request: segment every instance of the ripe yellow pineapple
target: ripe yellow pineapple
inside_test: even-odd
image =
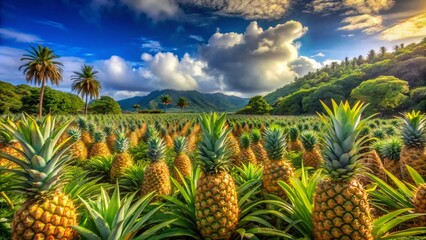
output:
[[[386,181],[387,180],[387,176],[384,170],[384,167],[381,159],[376,150],[371,148],[371,147],[368,142],[366,142],[364,148],[365,146],[364,150],[360,150],[361,153],[363,153],[362,157],[360,159],[361,164],[365,167],[367,171],[374,174],[381,179]],[[360,175],[359,178],[361,182],[363,185],[367,185],[371,183],[372,181],[368,176],[364,175]]]
[[[105,134],[101,131],[95,131],[94,136],[95,143],[92,146],[89,153],[89,157],[91,158],[99,156],[99,157],[104,156],[110,156],[111,154],[110,150],[109,150],[108,146],[105,141]]]
[[[303,151],[303,147],[301,141],[297,138],[299,138],[299,130],[295,127],[291,127],[289,130],[289,136],[288,151],[294,151],[299,152]]]
[[[111,153],[113,153],[115,152],[115,148],[116,136],[114,133],[113,129],[113,125],[112,125],[109,124],[104,127],[104,131],[106,135],[106,142]]]
[[[240,156],[239,156],[237,164],[239,165],[242,164],[248,165],[250,163],[255,165],[257,164],[257,160],[255,155],[250,146],[251,144],[251,139],[249,134],[247,133],[243,133],[240,138],[241,146]]]
[[[61,188],[60,179],[63,167],[69,159],[69,155],[64,155],[68,150],[70,146],[60,149],[62,146],[57,144],[61,134],[65,131],[70,122],[69,121],[57,127],[55,125],[55,119],[49,115],[43,119],[39,125],[35,119],[28,116],[23,116],[21,120],[16,123],[9,121],[0,124],[4,128],[17,138],[25,153],[22,160],[14,158],[4,153],[0,153],[1,156],[22,167],[19,171],[24,180],[15,187],[27,195],[27,199],[20,208],[14,215],[12,223],[12,240],[29,239],[59,239],[68,240],[77,239],[77,235],[71,226],[77,226],[77,214],[72,199],[64,193]],[[69,139],[67,139],[61,144],[65,144]]]
[[[361,119],[361,115],[366,106],[358,102],[351,108],[348,102],[338,104],[333,100],[331,109],[323,103],[322,104],[327,114],[319,114],[320,117],[326,128],[324,150],[324,166],[326,173],[326,177],[322,182],[318,184],[314,198],[313,221],[313,231],[315,239],[323,240],[330,239],[373,239],[372,232],[372,220],[370,216],[370,207],[368,201],[367,193],[358,179],[357,174],[362,170],[362,165],[359,160],[363,157],[359,150],[365,141],[365,137],[358,141],[357,139],[361,130],[365,124],[367,119]]]
[[[231,154],[230,157],[232,162],[238,162],[238,161],[240,154],[241,150],[238,142],[236,138],[231,131],[228,136],[229,149]]]
[[[265,163],[263,171],[263,187],[266,193],[273,194],[280,197],[285,197],[285,191],[279,186],[278,181],[283,181],[289,184],[289,178],[293,176],[295,171],[290,162],[286,159],[284,157],[286,146],[286,137],[282,128],[276,125],[270,127],[266,129],[264,134],[265,148],[268,153],[269,162]]]
[[[159,195],[171,195],[171,184],[169,168],[165,162],[166,146],[162,138],[156,136],[152,136],[152,137],[148,139],[148,157],[151,162],[146,169],[144,175],[142,184],[141,191],[142,196],[154,192]]]
[[[219,116],[215,113],[202,115],[199,120],[202,128],[202,139],[199,145],[199,159],[204,173],[197,183],[195,205],[195,214],[197,226],[202,235],[206,239],[219,240],[226,240],[230,239],[238,224],[239,210],[236,186],[233,178],[227,171],[227,166],[231,163],[228,154],[229,145],[227,141],[227,135],[231,132],[225,125],[225,113]]]
[[[176,156],[174,160],[174,172],[173,176],[178,182],[182,183],[182,180],[177,171],[179,171],[184,177],[188,177],[192,176],[192,164],[191,160],[186,153],[186,151],[187,141],[185,137],[177,137],[174,141],[174,151],[176,152]]]
[[[405,166],[408,165],[414,168],[421,176],[426,177],[426,119],[425,115],[419,112],[413,111],[411,113],[407,113],[403,115],[404,124],[402,128],[402,135],[404,143],[404,146],[401,151],[401,158],[400,162],[402,166],[403,170],[403,178],[406,180],[410,180],[410,176]]]
[[[253,129],[251,133],[252,144],[251,147],[256,157],[257,161],[258,164],[262,165],[266,164],[266,163],[269,159],[268,160],[268,155],[261,142],[262,139],[261,132],[259,129]]]
[[[172,138],[168,133],[167,129],[163,127],[161,130],[162,134],[163,137],[168,148],[173,148],[174,143]]]
[[[133,164],[134,162],[132,156],[127,152],[129,147],[129,141],[126,135],[125,131],[119,130],[118,129],[115,133],[116,137],[116,154],[114,157],[111,169],[110,174],[111,179],[113,180],[122,176],[126,169],[130,168]]]
[[[129,131],[127,135],[127,136],[129,140],[129,147],[133,147],[137,146],[139,140],[137,135],[136,132],[137,127],[136,126],[134,123],[131,123],[129,126]]]
[[[70,149],[70,153],[73,158],[80,160],[86,160],[88,157],[88,151],[86,146],[81,140],[81,131],[77,128],[69,128],[67,132],[70,137],[71,137],[71,141],[72,145]]]
[[[315,132],[313,131],[305,131],[300,134],[300,139],[303,145],[304,150],[303,154],[302,159],[304,166],[309,166],[314,168],[315,169],[319,168],[323,162],[323,159],[320,153],[316,147],[318,143],[318,138]]]
[[[85,143],[87,148],[89,148],[93,142],[93,139],[90,133],[89,132],[87,120],[81,117],[77,119],[77,124],[81,131],[81,140]]]

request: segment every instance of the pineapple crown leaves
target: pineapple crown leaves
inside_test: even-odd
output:
[[[107,136],[109,136],[113,134],[113,128],[115,127],[111,124],[109,124],[104,127],[104,131]]]
[[[152,137],[147,140],[148,147],[147,153],[149,161],[155,162],[160,161],[165,159],[166,153],[166,149],[167,151],[166,145],[163,139],[158,137]]]
[[[317,134],[313,131],[303,131],[300,136],[300,139],[302,143],[305,150],[309,150],[309,151],[315,148],[315,147],[318,142],[318,138]]]
[[[351,108],[348,102],[340,102],[339,105],[332,99],[332,110],[323,102],[321,102],[326,112],[326,114],[317,113],[324,125],[327,131],[325,132],[323,147],[324,151],[323,153],[325,162],[324,166],[330,177],[339,180],[347,180],[360,172],[364,168],[358,160],[363,157],[364,153],[360,153],[360,151],[369,146],[364,147],[366,142],[368,140],[367,136],[358,137],[360,132],[367,122],[372,116],[362,119],[361,114],[368,105],[358,102]]]
[[[0,153],[0,156],[5,158],[21,167],[20,169],[8,169],[4,170],[17,174],[25,179],[23,183],[21,183],[13,189],[24,192],[31,196],[37,195],[39,193],[51,190],[57,186],[61,173],[70,156],[66,154],[72,145],[64,147],[70,138],[65,139],[62,143],[57,144],[60,137],[66,130],[66,129],[72,121],[71,119],[56,127],[55,119],[49,115],[39,121],[40,123],[35,119],[27,115],[23,115],[21,120],[15,123],[9,120],[4,123],[0,123],[1,126],[12,134],[17,139],[23,150],[17,148],[13,148],[23,156],[23,159],[19,159],[8,154]]]
[[[94,135],[94,134],[96,130],[95,124],[93,122],[89,122],[87,126],[87,128],[90,134]]]
[[[174,150],[177,154],[185,152],[187,145],[187,138],[185,137],[180,136],[174,139]]]
[[[85,118],[81,117],[80,117],[76,120],[78,127],[79,125],[79,128],[83,130],[87,130],[88,128],[87,120]]]
[[[295,141],[297,140],[299,136],[299,132],[298,128],[294,127],[291,127],[289,130],[289,137],[291,141]]]
[[[249,133],[243,133],[240,138],[240,141],[241,145],[244,149],[248,149],[250,146],[251,142],[251,138]]]
[[[81,136],[81,132],[79,128],[71,128],[67,130],[68,137],[69,135],[74,143],[75,142],[76,142],[80,140]]]
[[[98,130],[96,131],[95,131],[93,135],[94,137],[94,139],[96,143],[105,142],[105,133],[102,131]]]
[[[222,171],[226,171],[228,166],[230,162],[229,155],[230,157],[229,146],[227,137],[231,130],[225,126],[226,114],[219,115],[215,113],[205,114],[199,116],[199,121],[202,130],[201,141],[198,147],[200,164],[207,173],[217,173]]]
[[[272,125],[265,130],[263,138],[265,143],[265,148],[268,154],[269,159],[272,160],[282,160],[284,157],[285,152],[286,154],[286,136],[283,130],[280,126],[276,125]]]
[[[400,159],[400,153],[402,149],[402,143],[400,139],[395,137],[391,138],[382,143],[379,148],[380,155],[384,157],[384,158],[388,158],[390,160],[399,161]]]
[[[257,128],[256,128],[252,130],[251,133],[251,138],[253,142],[253,143],[257,143],[261,141],[262,137],[261,135],[262,135],[260,130]]]
[[[16,140],[12,134],[8,131],[0,126],[0,135],[5,142],[7,143],[11,143],[15,141],[17,141]],[[12,121],[14,120],[8,117],[6,120],[0,119],[0,123],[6,123],[8,121]]]
[[[116,151],[119,153],[123,153],[127,151],[129,148],[129,140],[126,135],[126,132],[122,130],[116,130],[115,133],[116,137],[115,144]]]
[[[152,125],[148,125],[147,127],[146,134],[146,138],[148,139],[152,137],[158,137],[159,134],[156,127]]]
[[[403,125],[402,128],[402,135],[404,142],[408,147],[417,148],[422,148],[426,146],[426,118],[425,114],[421,114],[420,111],[416,111],[412,110],[414,111],[408,113],[402,114]]]

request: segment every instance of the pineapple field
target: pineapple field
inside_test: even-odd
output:
[[[396,117],[386,119],[364,113],[367,103],[333,102],[329,105],[322,103],[323,109],[315,116],[254,116],[219,113],[189,113],[57,116],[34,117],[26,114],[3,116],[0,121],[0,239],[64,239],[112,240],[147,239],[353,239],[426,239],[426,115],[419,111],[406,112]]]

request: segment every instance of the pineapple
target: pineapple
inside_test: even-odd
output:
[[[348,102],[338,104],[332,99],[332,104],[333,108],[331,109],[321,102],[328,115],[323,114],[319,114],[320,118],[325,125],[327,131],[325,135],[324,152],[324,166],[326,173],[326,178],[317,186],[314,198],[313,221],[313,231],[315,239],[373,239],[372,232],[372,220],[370,214],[370,208],[367,193],[359,181],[357,177],[363,167],[359,160],[364,156],[360,151],[361,146],[366,142],[365,137],[358,139],[359,134],[368,119],[361,120],[361,115],[366,106],[358,102],[351,108]]]
[[[173,148],[174,144],[172,137],[169,135],[167,129],[163,127],[164,128],[161,128],[162,135],[166,143],[167,147],[172,148]]]
[[[415,213],[417,213],[426,214],[426,184],[421,184],[423,185],[418,186],[413,201],[415,209]],[[421,216],[417,218],[415,224],[417,226],[422,227],[426,226],[426,216]]]
[[[71,128],[67,130],[68,135],[70,136],[73,144],[72,145],[70,149],[71,156],[76,159],[81,160],[86,160],[88,157],[88,151],[86,146],[82,140],[81,142],[81,131],[77,128]]]
[[[162,138],[154,136],[148,139],[148,159],[151,161],[147,168],[146,168],[142,184],[141,191],[142,197],[152,192],[154,192],[159,195],[171,195],[171,184],[169,168],[165,162],[166,146]]]
[[[116,138],[116,142],[115,149],[117,153],[114,157],[110,173],[110,176],[112,180],[121,177],[126,170],[133,165],[134,162],[132,157],[128,152],[129,144],[129,140],[126,136],[126,135],[125,131],[122,131],[118,130],[115,134]]]
[[[195,132],[194,132],[192,128],[190,128],[189,130],[188,128],[188,133],[187,146],[188,152],[194,152],[196,150],[197,146],[197,136]]]
[[[402,175],[402,171],[400,161],[400,153],[402,148],[402,144],[399,138],[394,137],[384,142],[381,146],[379,150],[381,155],[383,156],[383,160],[385,168],[398,178],[401,179]]]
[[[288,150],[290,151],[294,151],[299,152],[303,151],[303,147],[301,141],[297,138],[299,138],[299,130],[295,127],[291,127],[289,130],[289,136],[290,140],[288,146]]]
[[[113,125],[107,125],[104,127],[104,131],[106,135],[106,142],[111,153],[115,152],[116,136],[113,131]]]
[[[230,163],[229,154],[229,144],[227,141],[227,135],[232,131],[225,126],[225,113],[219,116],[215,113],[202,115],[199,119],[202,130],[202,139],[199,145],[199,159],[204,173],[197,182],[195,204],[195,216],[198,229],[204,238],[214,240],[218,239],[225,240],[230,239],[238,224],[239,210],[236,185],[232,176],[228,173],[227,168]]]
[[[20,144],[19,143],[10,132],[7,131],[7,130],[0,127],[0,135],[2,136],[3,140],[3,141],[0,145],[0,153],[3,153],[8,154],[21,160],[22,156],[22,155],[18,152],[23,150]],[[14,168],[18,166],[14,163],[7,160],[7,159],[0,156],[0,167],[4,167],[6,166],[9,168]],[[9,118],[8,121],[12,121]],[[0,123],[2,123],[1,120]]]
[[[238,161],[239,164],[243,164],[247,165],[247,164],[251,163],[255,165],[257,164],[257,160],[255,155],[253,151],[250,146],[251,142],[250,134],[249,134],[245,132],[245,133],[242,134],[240,138],[241,145],[241,149],[240,154]]]
[[[251,147],[256,157],[258,165],[259,164],[264,165],[269,159],[268,160],[268,155],[261,142],[262,138],[261,135],[262,135],[260,130],[258,129],[253,129],[251,133],[252,144]]]
[[[176,152],[176,156],[174,160],[174,173],[173,177],[179,182],[182,183],[182,180],[177,171],[179,171],[184,177],[188,177],[192,176],[192,163],[186,152],[187,141],[185,137],[177,137],[174,141],[174,151]]]
[[[63,145],[56,145],[61,135],[70,123],[70,121],[66,122],[62,125],[55,127],[55,119],[48,115],[38,124],[34,118],[23,116],[21,120],[16,124],[11,121],[4,123],[0,123],[7,131],[17,138],[24,151],[23,159],[18,159],[5,153],[0,153],[1,156],[20,166],[20,170],[4,170],[7,171],[18,171],[22,179],[16,189],[21,191],[26,194],[27,199],[19,210],[14,215],[12,223],[12,239],[16,240],[23,239],[61,239],[66,240],[77,239],[77,235],[71,226],[77,226],[77,213],[72,199],[62,191],[60,178],[63,168],[69,159],[69,155],[64,155],[68,150],[70,146],[61,149]],[[64,144],[70,139],[66,139],[62,144]]]
[[[236,138],[231,131],[228,136],[229,149],[231,154],[230,158],[231,158],[233,162],[238,162],[238,161],[240,154],[241,150],[238,142]]]
[[[99,156],[100,156],[104,157],[112,155],[105,141],[105,134],[101,131],[95,131],[94,134],[94,138],[95,142],[92,146],[89,153],[89,157],[91,158]]]
[[[421,176],[426,177],[426,118],[424,114],[420,114],[420,112],[413,111],[410,113],[406,113],[403,118],[404,124],[402,128],[402,135],[404,143],[404,146],[401,151],[401,156],[400,163],[402,164],[403,172],[403,179],[410,180],[409,175],[405,165],[408,165],[414,168]]]
[[[381,160],[380,157],[375,149],[371,149],[371,146],[368,146],[365,148],[367,151],[360,160],[361,163],[367,168],[369,172],[373,173],[378,177],[386,181],[387,177],[387,176],[384,170],[385,169]],[[368,176],[364,175],[360,176],[359,177],[362,184],[367,185],[371,183],[372,181]]]
[[[88,125],[87,120],[81,117],[77,119],[77,124],[79,128],[80,128],[82,132],[81,133],[81,140],[87,145],[85,146],[89,148],[93,142],[93,139],[91,135],[88,130]]]
[[[283,181],[289,184],[289,178],[293,176],[295,171],[290,162],[286,159],[284,157],[286,146],[286,137],[282,128],[278,126],[271,126],[265,130],[264,137],[265,147],[268,153],[269,161],[264,165],[263,174],[263,187],[266,193],[273,194],[280,197],[286,197],[284,190],[279,186],[278,181]]]
[[[315,169],[319,168],[323,161],[322,157],[320,153],[316,147],[318,143],[318,139],[317,134],[313,131],[305,131],[301,133],[300,138],[301,141],[304,149],[302,160],[304,164],[304,166],[309,166],[314,168]]]
[[[131,123],[129,126],[129,130],[130,130],[127,135],[127,136],[129,140],[129,145],[130,147],[134,147],[137,146],[139,139],[136,132],[137,126],[135,124]]]

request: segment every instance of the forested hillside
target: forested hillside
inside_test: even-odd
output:
[[[335,62],[295,80],[294,82],[279,89],[265,96],[265,100],[274,107],[273,114],[311,114],[321,109],[320,100],[324,101],[329,105],[331,97],[337,100],[349,99],[350,101],[361,100],[369,102],[368,111],[392,114],[402,110],[413,109],[426,110],[426,38],[421,43],[404,46],[403,44],[395,46],[392,51],[382,47],[379,52],[372,50],[366,55],[351,59],[346,58],[341,63]]]
[[[40,88],[22,84],[17,86],[1,81],[0,82],[0,114],[17,113],[25,112],[30,114],[34,114],[38,113],[38,107],[40,95]],[[43,112],[55,114],[76,114],[84,108],[84,103],[81,98],[74,94],[58,91],[48,87],[46,87],[45,91],[43,108]]]

